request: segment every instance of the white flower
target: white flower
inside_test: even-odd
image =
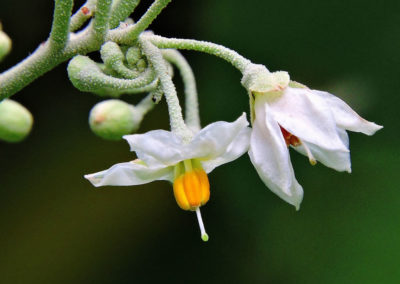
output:
[[[208,240],[202,222],[199,207],[207,202],[210,194],[207,174],[220,165],[233,161],[249,150],[250,129],[244,112],[237,120],[231,123],[221,121],[213,123],[199,131],[189,143],[184,143],[179,136],[169,131],[161,130],[152,131],[142,134],[128,135],[124,136],[131,147],[131,151],[135,151],[138,157],[135,161],[116,164],[107,170],[85,176],[94,186],[115,185],[126,186],[143,184],[158,180],[165,180],[173,182],[175,200],[182,209],[196,211],[198,217],[203,240]]]
[[[362,118],[340,99],[326,92],[319,91],[306,88],[289,87],[296,84],[290,84],[290,86],[275,88],[276,91],[264,92],[251,91],[253,103],[253,130],[251,136],[249,153],[251,160],[263,182],[277,195],[298,209],[303,198],[303,190],[300,184],[296,180],[290,159],[288,147],[292,146],[296,151],[308,156],[310,163],[314,165],[318,161],[327,166],[339,171],[351,172],[349,141],[346,130],[372,135],[383,127]]]

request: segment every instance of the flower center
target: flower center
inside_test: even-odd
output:
[[[317,162],[311,151],[308,146],[304,143],[302,143],[300,139],[296,136],[291,133],[281,126],[279,125],[284,139],[287,146],[288,147],[291,145],[295,147],[298,146],[303,146],[306,153],[309,159],[309,161],[311,165],[315,165]]]
[[[286,129],[279,125],[283,136],[287,146],[289,147],[290,145],[294,146],[298,146],[302,144],[299,138],[296,136],[287,131]]]
[[[186,160],[179,163],[175,168],[175,178],[173,186],[175,199],[180,208],[184,210],[188,210],[195,211],[199,207],[205,204],[209,200],[210,194],[210,187],[208,177],[206,173],[199,162],[195,160]]]

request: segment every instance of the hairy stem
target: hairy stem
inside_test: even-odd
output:
[[[134,10],[137,6],[139,4],[140,0],[114,0],[113,3],[109,22],[110,28],[114,28],[118,26],[120,22],[126,19]]]
[[[109,27],[108,23],[111,9],[112,0],[97,0],[95,16],[93,24],[94,37],[98,40],[100,41],[104,41],[105,36],[109,28]]]
[[[73,4],[73,0],[55,0],[55,6],[52,27],[49,39],[51,49],[54,52],[61,50],[65,47],[68,39],[70,18],[72,10]]]
[[[54,17],[52,33],[52,44],[49,44],[50,39],[45,43],[41,44],[34,52],[21,62],[7,70],[0,75],[0,101],[13,95],[42,75],[49,71],[61,63],[69,59],[78,54],[84,54],[100,49],[108,29],[108,24],[111,5],[111,0],[98,0],[96,7],[96,15],[94,20],[82,31],[77,34],[70,34],[70,39],[68,43],[65,36],[65,30],[79,28],[83,22],[74,15],[72,24],[66,29],[66,23],[70,21],[68,15],[68,21],[65,20],[65,15],[57,10],[57,6]],[[156,8],[150,8],[143,18],[138,34],[147,27],[156,16],[161,12],[160,5],[165,5],[172,0],[161,0],[155,2],[152,7],[157,3]],[[113,15],[113,22],[118,22],[125,19],[117,17],[125,17],[126,13],[117,13]],[[72,0],[57,0],[56,5],[67,5]],[[56,52],[54,50],[60,48],[63,44],[67,43],[63,50]],[[89,0],[88,4],[93,2]],[[62,33],[61,37],[57,36]],[[147,13],[151,14],[147,17]],[[62,43],[65,38],[65,43]]]
[[[71,17],[69,30],[71,31],[69,32],[73,32],[79,29],[89,18],[93,16],[93,11],[95,10],[96,0],[88,0],[87,2],[83,4],[79,10]]]
[[[221,45],[215,44],[210,42],[194,40],[187,39],[167,38],[155,35],[145,35],[144,37],[152,43],[159,48],[169,48],[180,49],[193,50],[202,52],[210,54],[221,58],[232,64],[236,68],[243,73],[247,65],[251,64],[251,61],[245,58],[236,52],[232,50]]]
[[[128,45],[134,43],[137,39],[140,33],[142,33],[171,1],[172,0],[156,0],[149,8],[146,12],[135,25],[132,25],[125,29],[121,30],[115,30],[110,32],[108,39],[115,41],[119,43],[126,44]]]
[[[179,71],[184,85],[185,99],[185,120],[186,124],[196,132],[201,129],[199,112],[198,99],[198,95],[197,91],[195,78],[192,70],[190,66],[186,60],[181,53],[175,50],[171,49],[162,50],[162,54],[165,59],[175,65]]]
[[[145,40],[140,40],[140,44],[142,48],[144,53],[153,67],[160,81],[161,87],[164,93],[167,102],[170,119],[171,130],[180,136],[184,141],[188,142],[191,138],[191,134],[184,122],[182,114],[182,110],[180,106],[175,87],[169,74],[168,75],[166,64],[163,58],[160,50],[151,43]]]

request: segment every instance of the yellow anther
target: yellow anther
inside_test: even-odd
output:
[[[195,170],[199,179],[201,187],[201,196],[202,202],[201,200],[201,205],[203,205],[207,203],[210,197],[210,186],[209,182],[208,177],[205,171],[197,169]]]
[[[185,210],[189,210],[190,208],[190,206],[186,197],[186,195],[184,189],[183,175],[179,176],[181,177],[176,178],[173,185],[174,195],[177,203],[181,209]]]
[[[185,171],[175,178],[173,186],[175,199],[181,209],[186,210],[190,210],[195,211],[199,207],[205,204],[209,200],[210,196],[210,188],[207,174],[205,172],[203,169],[195,168],[188,170],[190,171]]]

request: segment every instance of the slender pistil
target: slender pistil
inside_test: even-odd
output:
[[[200,229],[201,233],[201,237],[204,242],[207,242],[209,238],[208,234],[206,233],[202,218],[199,206],[196,210],[196,213]]]
[[[316,166],[317,162],[315,158],[311,152],[309,148],[306,144],[302,142],[302,144],[306,152],[309,159],[310,164],[314,166],[315,164]]]

